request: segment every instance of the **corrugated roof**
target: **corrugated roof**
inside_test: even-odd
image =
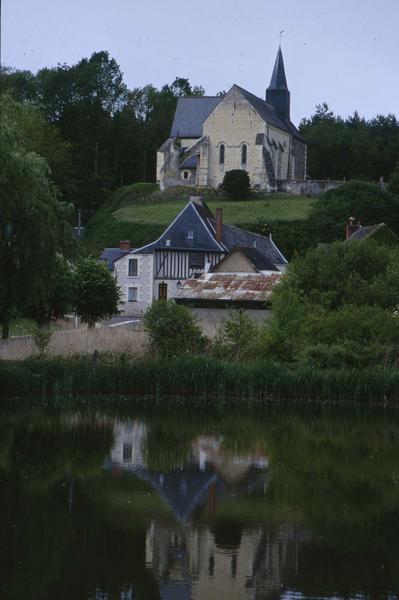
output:
[[[203,97],[183,97],[178,99],[176,110],[172,126],[170,137],[191,138],[201,137],[203,134],[203,122],[220,102],[222,97]]]
[[[248,273],[234,273],[230,274],[218,273],[207,273],[196,279],[191,279],[185,280],[182,286],[177,292],[175,296],[176,300],[194,301],[197,300],[236,302],[255,302],[264,303],[269,300],[274,287],[280,280],[284,274],[277,272],[272,274]]]

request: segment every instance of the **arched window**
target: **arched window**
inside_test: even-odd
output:
[[[247,163],[247,145],[245,144],[243,144],[241,148],[241,163],[242,165],[246,165]]]
[[[219,163],[220,165],[224,165],[225,161],[225,145],[223,144],[221,144],[219,148]]]

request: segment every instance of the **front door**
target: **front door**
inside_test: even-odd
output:
[[[166,300],[167,298],[167,284],[163,282],[159,284],[159,293],[158,298]]]

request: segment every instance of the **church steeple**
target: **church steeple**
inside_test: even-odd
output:
[[[288,89],[281,46],[279,46],[270,84],[266,91],[266,102],[275,108],[282,117],[290,121],[290,93]]]

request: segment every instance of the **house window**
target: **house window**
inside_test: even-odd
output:
[[[128,264],[128,273],[129,277],[134,277],[138,275],[138,259],[129,259]]]
[[[166,300],[167,298],[167,284],[163,282],[159,284],[159,289],[158,298]]]
[[[189,177],[189,171],[185,171],[187,170],[183,171],[183,179],[187,180]]]
[[[188,239],[192,239],[190,240],[194,239],[194,232],[192,231],[188,231],[187,238]]]
[[[204,268],[205,258],[203,253],[195,252],[190,252],[189,255],[189,269],[202,269]]]
[[[128,290],[128,302],[137,302],[138,288],[136,287],[129,287]]]
[[[246,165],[247,163],[247,145],[245,144],[243,144],[241,150],[241,163],[242,165]]]
[[[223,144],[221,144],[219,148],[219,163],[220,165],[224,165],[225,161],[225,145]]]
[[[123,446],[123,462],[130,462],[132,458],[132,444],[130,443],[124,443]]]

